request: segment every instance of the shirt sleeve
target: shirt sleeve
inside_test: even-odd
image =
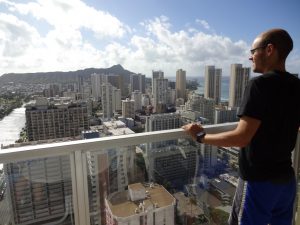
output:
[[[263,120],[265,113],[266,104],[264,95],[263,90],[258,79],[254,79],[250,81],[245,90],[242,102],[237,115],[239,117],[246,116],[254,118],[259,120]]]

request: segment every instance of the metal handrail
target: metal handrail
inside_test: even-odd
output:
[[[0,163],[14,162],[19,161],[33,159],[66,155],[79,150],[83,152],[96,150],[134,145],[142,144],[145,143],[176,139],[181,138],[188,138],[189,136],[184,132],[182,128],[177,129],[149,132],[132,134],[116,136],[112,136],[99,138],[82,140],[63,142],[47,144],[31,145],[14,148],[4,149],[0,150]],[[222,124],[210,125],[204,126],[205,130],[209,133],[216,133],[224,131],[232,130],[236,127],[237,123],[226,123]]]
[[[153,142],[157,142],[167,140],[172,140],[182,138],[188,138],[189,136],[180,128],[177,129],[167,130],[151,132],[114,136],[83,140],[34,145],[5,149],[0,150],[0,164],[4,163],[28,160],[65,155],[70,155],[70,158],[74,158],[71,162],[75,165],[72,166],[72,185],[74,196],[73,194],[74,209],[78,208],[78,212],[74,213],[77,224],[88,224],[88,210],[84,213],[78,205],[79,200],[87,200],[88,196],[84,185],[80,186],[79,184],[83,184],[84,179],[79,179],[87,176],[78,172],[85,171],[86,166],[77,162],[85,162],[81,158],[83,154],[89,151],[100,150],[110,148],[115,148],[135,145]],[[232,130],[236,127],[237,123],[224,123],[226,124],[209,125],[204,127],[207,133],[217,133]],[[297,179],[299,179],[300,173],[300,132],[298,133],[298,139],[293,156],[293,165],[297,175]],[[294,219],[298,221],[295,203]],[[76,218],[79,214],[80,218]],[[80,199],[78,196],[81,194]],[[87,202],[85,205],[88,206]]]

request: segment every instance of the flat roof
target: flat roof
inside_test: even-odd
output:
[[[128,189],[136,190],[145,189],[144,185],[143,185],[140,183],[134,183],[136,184],[132,184],[128,185]]]
[[[145,188],[149,197],[143,200],[138,201],[134,202],[128,200],[128,191],[127,191],[111,194],[107,200],[110,209],[113,215],[113,216],[120,217],[127,217],[138,214],[135,211],[139,206],[140,203],[144,202],[145,209],[146,211],[148,207],[153,207],[153,209],[156,203],[159,208],[168,206],[176,204],[175,203],[175,199],[163,186],[155,184],[152,189],[148,186],[144,186],[140,183],[138,184],[132,184],[129,186],[138,187],[141,185]]]

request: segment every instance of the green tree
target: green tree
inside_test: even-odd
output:
[[[227,225],[228,223],[229,213],[226,212],[220,209],[210,208],[210,215],[213,222],[219,225]]]

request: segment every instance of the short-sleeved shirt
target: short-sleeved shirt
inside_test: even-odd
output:
[[[261,124],[248,146],[241,149],[239,156],[239,170],[241,178],[245,180],[257,181],[274,180],[284,180],[294,176],[294,172],[292,166],[291,154],[294,148],[300,123],[300,80],[295,76],[286,72],[272,71],[251,79],[245,90],[243,100],[238,113],[238,117],[246,116],[260,120]]]

